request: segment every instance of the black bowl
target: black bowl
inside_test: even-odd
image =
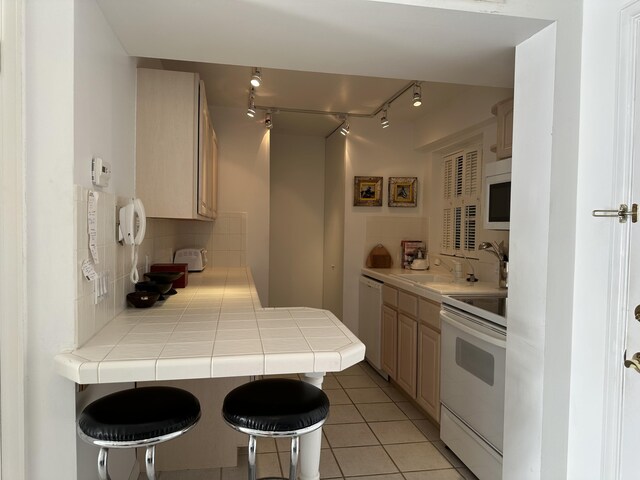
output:
[[[140,282],[136,283],[135,287],[136,291],[153,292],[159,293],[161,295],[165,294],[172,289],[172,282],[166,283],[161,283],[153,281],[146,281],[144,282]]]
[[[135,291],[127,294],[127,300],[128,304],[136,308],[148,308],[154,305],[159,298],[160,294],[156,292]]]
[[[152,281],[160,283],[172,283],[176,280],[184,275],[184,272],[148,272],[143,274]]]

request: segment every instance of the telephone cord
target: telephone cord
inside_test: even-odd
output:
[[[134,242],[132,245],[131,255],[132,265],[130,275],[130,279],[134,285],[139,282],[139,276],[137,268],[138,257],[137,246]]]

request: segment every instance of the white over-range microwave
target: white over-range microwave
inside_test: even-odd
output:
[[[511,175],[511,158],[490,163],[485,164],[484,169],[484,204],[483,206],[484,228],[492,230],[509,230],[510,226]]]

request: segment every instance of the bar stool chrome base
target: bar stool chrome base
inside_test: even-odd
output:
[[[256,480],[256,446],[258,437],[276,438],[281,437],[291,438],[289,480],[296,480],[299,454],[300,436],[317,430],[324,424],[329,412],[329,401],[325,393],[317,387],[301,381],[288,379],[267,379],[248,383],[233,390],[225,398],[222,411],[223,418],[228,425],[236,430],[249,435],[248,452],[248,480]]]
[[[98,473],[100,480],[111,480],[108,471],[108,461],[109,449],[113,448],[120,449],[146,447],[145,460],[145,470],[149,480],[156,480],[155,463],[155,445],[171,440],[186,433],[196,425],[201,416],[200,405],[196,397],[186,391],[171,387],[146,387],[121,391],[98,399],[85,408],[78,418],[78,434],[81,439],[100,448],[98,456]]]

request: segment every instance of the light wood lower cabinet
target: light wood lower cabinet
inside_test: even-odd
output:
[[[384,285],[385,294],[383,297],[381,337],[382,353],[382,369],[428,414],[439,423],[440,413],[440,303],[400,290],[388,285]]]
[[[418,380],[416,402],[430,415],[435,419],[439,420],[440,414],[440,333],[425,324],[420,324],[418,328]]]
[[[387,305],[383,305],[382,309],[381,336],[381,364],[382,370],[389,374],[391,378],[396,378],[397,370],[397,343],[398,321],[398,316],[397,311]]]
[[[415,398],[417,380],[416,376],[417,358],[417,321],[403,314],[398,314],[398,339],[397,372],[396,381],[410,396]]]

